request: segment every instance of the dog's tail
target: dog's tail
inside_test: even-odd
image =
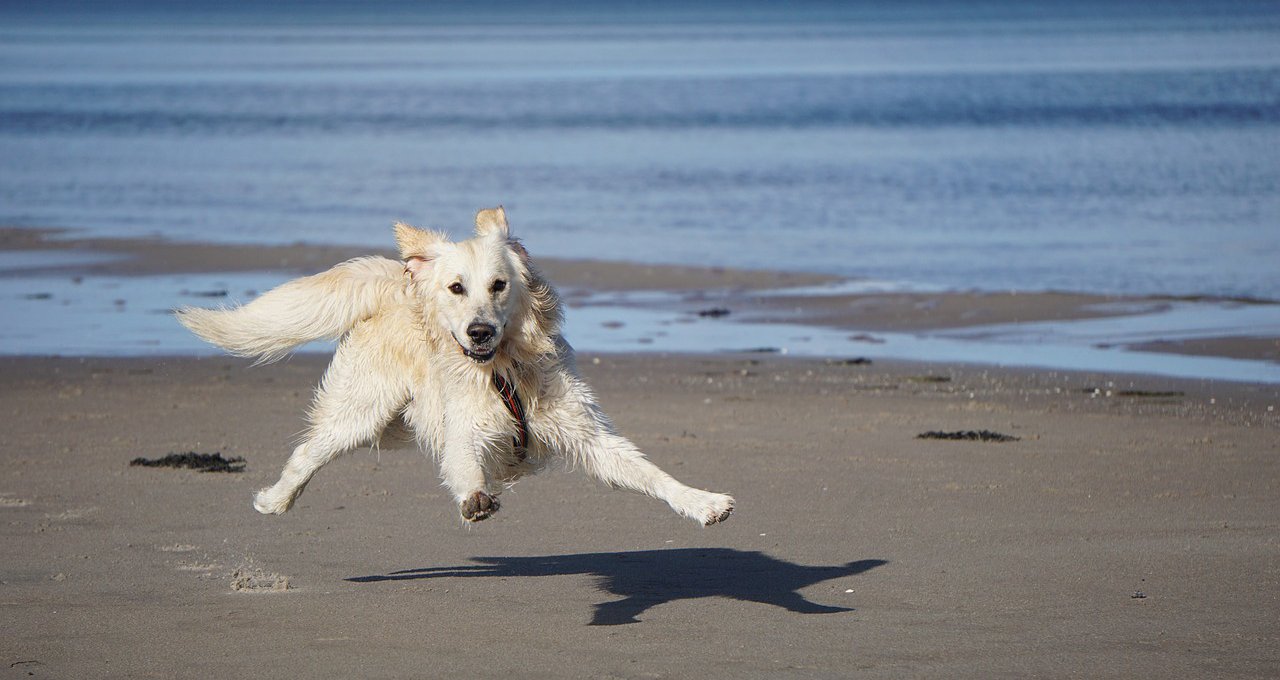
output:
[[[338,338],[358,323],[376,313],[383,303],[392,299],[402,285],[403,264],[382,257],[364,257],[347,261],[319,274],[293,280],[271,290],[247,304],[232,308],[207,309],[187,307],[175,311],[178,321],[201,338],[237,356],[256,357],[260,364],[284,358],[294,347],[313,340]]]

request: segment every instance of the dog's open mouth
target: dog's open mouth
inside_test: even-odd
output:
[[[460,341],[454,336],[455,342],[459,347],[465,356],[477,363],[486,363],[494,358],[496,354],[496,348],[486,350],[475,348],[469,348]]]

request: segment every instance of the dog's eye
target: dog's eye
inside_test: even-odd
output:
[[[493,293],[499,293],[506,289],[507,285],[506,280],[498,279],[493,282],[491,289]]]
[[[456,295],[463,295],[466,291],[465,287],[459,282],[454,282],[448,286],[448,290],[452,293]]]

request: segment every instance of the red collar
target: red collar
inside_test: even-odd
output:
[[[507,381],[496,370],[493,374],[493,384],[505,406],[516,422],[517,433],[513,440],[513,450],[518,460],[523,461],[527,455],[527,448],[529,436],[527,422],[523,406],[518,394],[513,384]]]

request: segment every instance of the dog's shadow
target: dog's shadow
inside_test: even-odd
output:
[[[759,552],[718,548],[714,549],[683,549],[522,557],[473,557],[474,565],[410,569],[375,575],[347,578],[348,582],[363,583],[438,578],[481,577],[507,578],[570,575],[591,575],[596,577],[600,588],[623,599],[596,604],[591,625],[615,625],[639,622],[638,616],[656,605],[683,599],[718,597],[774,605],[800,614],[823,614],[853,611],[846,607],[818,604],[805,599],[798,591],[802,588],[828,580],[859,574],[884,564],[885,560],[867,559],[836,566],[804,566],[777,559]]]

